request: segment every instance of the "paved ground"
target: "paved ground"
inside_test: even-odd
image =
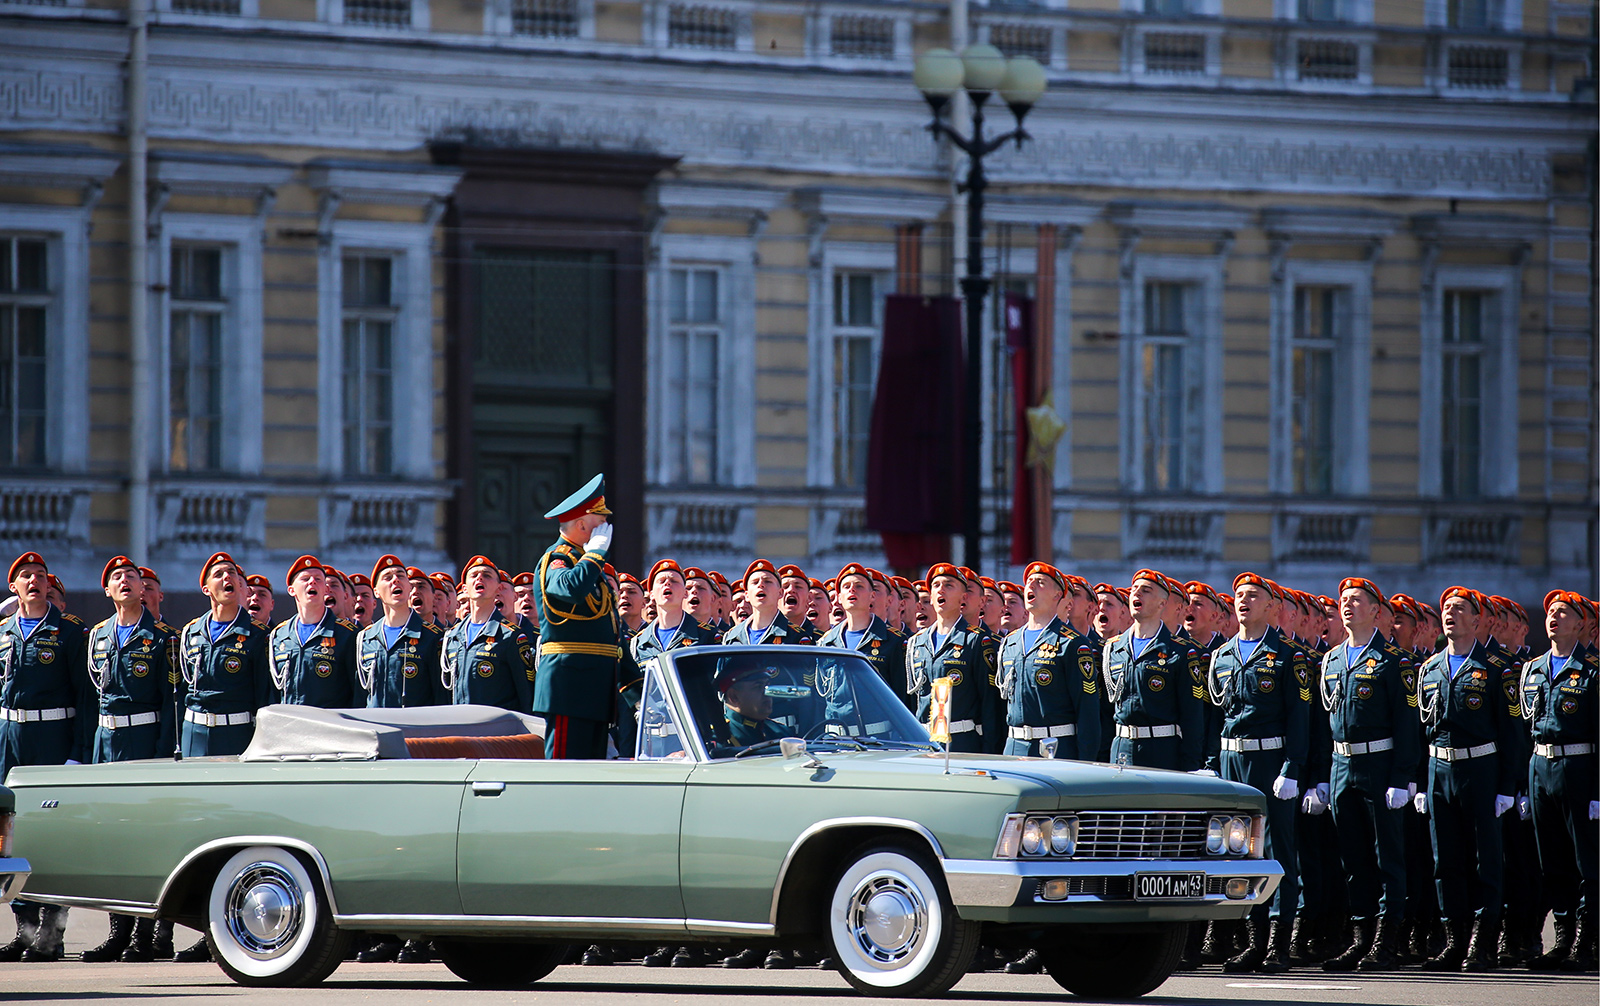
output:
[[[636,965],[602,968],[562,967],[539,983],[514,992],[471,991],[440,965],[343,965],[325,985],[311,990],[250,990],[231,984],[213,964],[88,965],[71,960],[51,965],[0,964],[0,1002],[45,1002],[217,1006],[225,999],[245,997],[250,1006],[357,1006],[361,1004],[432,1004],[527,1003],[580,1006],[817,1006],[822,1003],[891,1003],[905,1000],[871,1000],[856,996],[838,975],[812,968],[783,972],[706,969],[647,969]],[[1275,978],[1225,975],[1212,967],[1174,977],[1142,1003],[1229,1006],[1243,1001],[1336,1006],[1505,1006],[1508,1002],[1541,1006],[1593,1006],[1600,1001],[1600,981],[1593,976],[1547,977],[1520,971],[1479,976],[1426,974],[1413,970],[1390,975],[1353,977],[1298,970]],[[983,974],[966,977],[946,999],[987,1004],[1034,1004],[1070,998],[1048,977]],[[73,911],[67,950],[76,953],[104,938],[104,914]],[[12,926],[8,910],[0,924],[0,939],[10,940]],[[193,933],[179,929],[178,945],[187,945]]]

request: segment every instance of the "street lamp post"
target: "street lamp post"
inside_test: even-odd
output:
[[[1018,147],[1030,136],[1022,127],[1023,119],[1047,87],[1044,71],[1037,61],[1023,56],[1007,60],[996,48],[985,43],[968,46],[960,56],[947,49],[932,49],[917,59],[913,79],[932,109],[933,118],[928,128],[936,137],[943,135],[969,157],[968,174],[960,188],[968,195],[966,273],[961,282],[966,312],[966,396],[963,518],[964,564],[980,571],[981,543],[982,348],[980,336],[984,301],[992,286],[983,269],[983,199],[987,184],[983,159],[1013,139]],[[1015,129],[988,140],[983,136],[984,104],[997,89],[1017,120]],[[971,136],[964,136],[945,121],[944,112],[951,97],[964,87],[972,104]]]

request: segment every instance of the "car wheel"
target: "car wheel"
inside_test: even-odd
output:
[[[826,927],[837,969],[850,985],[862,993],[911,997],[939,995],[949,989],[966,974],[977,949],[981,924],[957,917],[940,871],[929,857],[904,847],[872,843],[861,847],[847,859],[828,896]]]
[[[1096,932],[1075,928],[1070,934],[1051,939],[1055,946],[1040,948],[1046,970],[1061,987],[1080,997],[1096,999],[1128,999],[1145,995],[1162,985],[1177,968],[1182,958],[1188,931],[1188,923],[1171,923],[1155,929],[1135,932]]]
[[[213,882],[209,898],[208,936],[214,957],[227,975],[241,985],[275,987],[314,985],[329,976],[343,959],[350,935],[336,928],[319,884],[296,855],[283,848],[260,846],[240,850],[225,863]]]
[[[512,988],[526,986],[546,976],[564,960],[570,949],[569,945],[483,939],[435,939],[434,944],[442,961],[453,974],[472,985],[491,988]]]

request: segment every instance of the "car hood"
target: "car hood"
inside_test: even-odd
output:
[[[1265,797],[1253,788],[1214,777],[1156,769],[1128,768],[1065,760],[970,754],[952,755],[947,763],[943,753],[816,751],[836,787],[966,791],[1003,789],[1015,792],[1021,809],[1084,809],[1263,810]],[[783,762],[774,758],[739,759],[755,773],[776,761],[791,770],[799,768],[798,761]]]

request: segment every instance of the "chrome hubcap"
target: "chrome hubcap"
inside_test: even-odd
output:
[[[304,902],[299,888],[293,877],[280,866],[270,863],[255,863],[241,871],[231,886],[225,912],[225,923],[230,936],[247,953],[254,957],[268,959],[283,953],[293,942],[300,932],[304,916]]]
[[[880,874],[865,879],[852,894],[848,916],[848,924],[852,938],[862,955],[879,967],[896,967],[917,952],[921,945],[927,926],[927,906],[914,885],[900,874]]]

